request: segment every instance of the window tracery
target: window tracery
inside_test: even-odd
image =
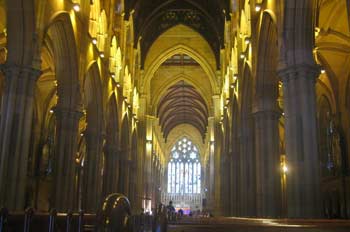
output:
[[[199,153],[198,149],[188,138],[184,137],[178,141],[174,146],[171,151],[171,158],[168,164],[168,193],[192,194],[193,193],[201,193],[201,165],[199,159]]]

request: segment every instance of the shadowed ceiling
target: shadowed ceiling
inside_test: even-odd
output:
[[[168,89],[164,96],[160,100],[157,110],[157,114],[163,134],[166,139],[173,128],[181,124],[189,124],[193,126],[198,129],[201,134],[203,139],[204,139],[208,123],[208,109],[206,104],[203,98],[193,86],[183,81],[180,81]]]
[[[141,49],[142,53],[141,64],[143,66],[145,59],[147,53],[152,44],[163,32],[176,25],[181,24],[188,26],[200,33],[208,42],[216,55],[217,67],[219,64],[220,50],[223,46],[223,38],[225,21],[225,17],[229,16],[229,0],[128,0],[126,3],[126,12],[134,11],[133,18],[134,16],[135,33],[135,46],[141,37]]]

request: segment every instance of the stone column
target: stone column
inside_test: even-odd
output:
[[[252,217],[256,216],[256,165],[254,149],[254,145],[253,128],[252,130],[253,122],[252,116],[248,116],[248,118],[243,118],[240,123],[242,126],[241,133],[239,137],[239,144],[234,146],[239,146],[240,152],[240,166],[242,167],[240,170],[240,184],[239,189],[240,193],[241,211],[240,216],[245,217]]]
[[[220,108],[221,104],[220,105],[220,100],[221,100],[219,95],[215,95],[211,98],[213,98],[214,106],[214,121],[212,127],[215,141],[214,148],[214,157],[213,155],[214,163],[214,203],[215,205],[214,210],[214,214],[218,216],[223,214],[223,209],[221,196],[222,188],[222,184],[221,180],[222,176],[221,169],[222,149],[221,142],[223,137],[222,134],[222,125],[219,123],[221,118],[221,114],[222,112]]]
[[[153,138],[153,126],[156,120],[157,119],[152,116],[147,115],[145,118],[145,136],[144,140],[146,141],[145,146],[144,168],[144,179],[145,191],[144,198],[147,202],[148,201],[152,198],[152,182],[153,184],[152,175],[152,154],[154,150],[154,145],[152,140]]]
[[[1,67],[5,77],[5,89],[3,95],[1,111],[0,134],[0,204],[5,206],[12,210],[22,210],[25,206],[25,189],[26,185],[29,145],[32,126],[34,95],[35,84],[41,72],[31,67],[24,67],[16,65],[5,65]]]
[[[103,195],[102,197],[103,199],[112,193],[116,193],[117,192],[119,171],[118,156],[118,149],[117,145],[109,144],[107,140],[107,144],[104,148],[105,159],[104,174],[103,191]]]
[[[319,69],[316,65],[301,64],[288,67],[279,72],[283,82],[284,99],[285,121],[286,153],[286,161],[289,168],[287,179],[287,205],[288,217],[313,218],[321,217],[320,182],[317,136],[315,80],[319,74]]]
[[[262,110],[254,113],[255,123],[255,134],[256,138],[255,142],[256,162],[256,170],[257,212],[257,217],[279,217],[281,214],[281,194],[280,171],[279,142],[278,120],[280,116],[279,112],[272,110]]]
[[[64,212],[77,209],[77,202],[75,202],[76,197],[76,181],[75,174],[76,162],[75,162],[77,150],[78,129],[79,121],[83,114],[82,112],[72,109],[63,109],[59,107],[55,109],[55,113],[57,122],[56,133],[57,142],[56,145],[54,174],[55,182],[54,180],[53,199],[53,206],[60,212]]]
[[[120,153],[122,154],[120,158],[119,156],[119,164],[120,168],[119,171],[120,171],[118,183],[118,192],[123,194],[128,197],[129,191],[129,168],[130,162],[128,158],[128,152],[126,151],[121,151]]]
[[[132,160],[131,162],[130,160],[130,172],[129,189],[129,196],[128,196],[133,210],[134,210],[135,213],[137,213],[136,209],[137,201],[136,196],[137,192],[137,179],[138,173],[136,160]]]
[[[240,194],[239,195],[240,188],[239,184],[240,174],[240,162],[239,156],[240,152],[239,152],[237,140],[238,140],[237,135],[233,135],[231,139],[232,147],[232,151],[230,154],[231,158],[230,156],[231,161],[230,170],[229,174],[231,175],[231,182],[229,183],[230,187],[231,212],[232,216],[240,216],[240,212],[239,208],[242,203],[239,198]],[[236,126],[238,125],[233,125]]]
[[[102,147],[103,138],[100,132],[95,132],[87,130],[86,134],[87,146],[87,152],[86,156],[84,160],[84,187],[85,191],[83,192],[84,198],[83,210],[87,212],[96,212],[100,206],[101,200],[101,179],[101,171]]]
[[[215,120],[214,117],[209,117],[208,122],[208,130],[211,133],[207,133],[211,136],[209,143],[209,149],[208,166],[206,175],[208,192],[206,192],[207,202],[207,208],[212,211],[214,210],[215,206],[215,176],[214,157],[215,146],[216,146],[214,139],[214,136],[211,135],[213,133],[213,129],[215,124]]]

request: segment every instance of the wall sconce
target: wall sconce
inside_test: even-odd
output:
[[[240,59],[243,59],[241,60],[245,59],[246,56],[244,52],[241,52],[240,55]]]
[[[115,75],[112,71],[110,74],[113,79],[115,78]]]
[[[78,3],[74,3],[73,5],[73,9],[75,12],[79,12],[80,10],[80,5]]]
[[[322,73],[320,74],[325,74],[326,72],[325,68],[322,67],[320,72]]]
[[[116,82],[116,83],[117,88],[121,88],[119,87],[121,86],[119,82]]]
[[[255,6],[255,11],[258,12],[260,11],[262,7],[260,3],[256,3]]]
[[[103,52],[100,52],[99,56],[101,57],[99,58],[104,58],[105,57]]]
[[[251,40],[250,42],[250,37],[246,37],[245,40],[244,40],[246,45],[250,44]]]
[[[283,163],[282,170],[285,175],[288,171],[288,168],[286,164],[284,164]]]
[[[235,83],[238,78],[238,74],[234,73],[236,74],[233,74],[233,79]]]
[[[97,39],[96,38],[92,38],[92,44],[96,45],[97,43]]]
[[[234,86],[236,85],[232,84],[229,86],[233,89],[236,87]]]
[[[54,113],[54,110],[52,109],[50,109],[49,113],[52,114]]]

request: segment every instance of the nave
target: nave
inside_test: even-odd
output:
[[[160,203],[173,212],[183,212],[185,219],[191,215],[212,215],[218,224],[233,217],[234,227],[241,228],[241,220],[249,226],[252,221],[243,219],[279,219],[325,220],[320,222],[334,227],[345,225],[350,215],[350,66],[350,1],[344,0],[0,0],[0,204],[3,226],[17,225],[28,229],[26,221],[32,214],[38,225],[55,230],[49,223],[56,220],[61,231],[70,219],[76,224],[85,217],[88,226],[97,229],[106,222],[100,220],[102,211],[114,219],[116,211],[103,209],[105,200],[112,196],[119,196],[129,202],[125,214],[137,220],[144,217],[156,220]],[[171,230],[198,226],[195,221],[190,225],[168,224]],[[211,229],[204,221],[203,228]],[[113,209],[114,202],[106,205]]]

